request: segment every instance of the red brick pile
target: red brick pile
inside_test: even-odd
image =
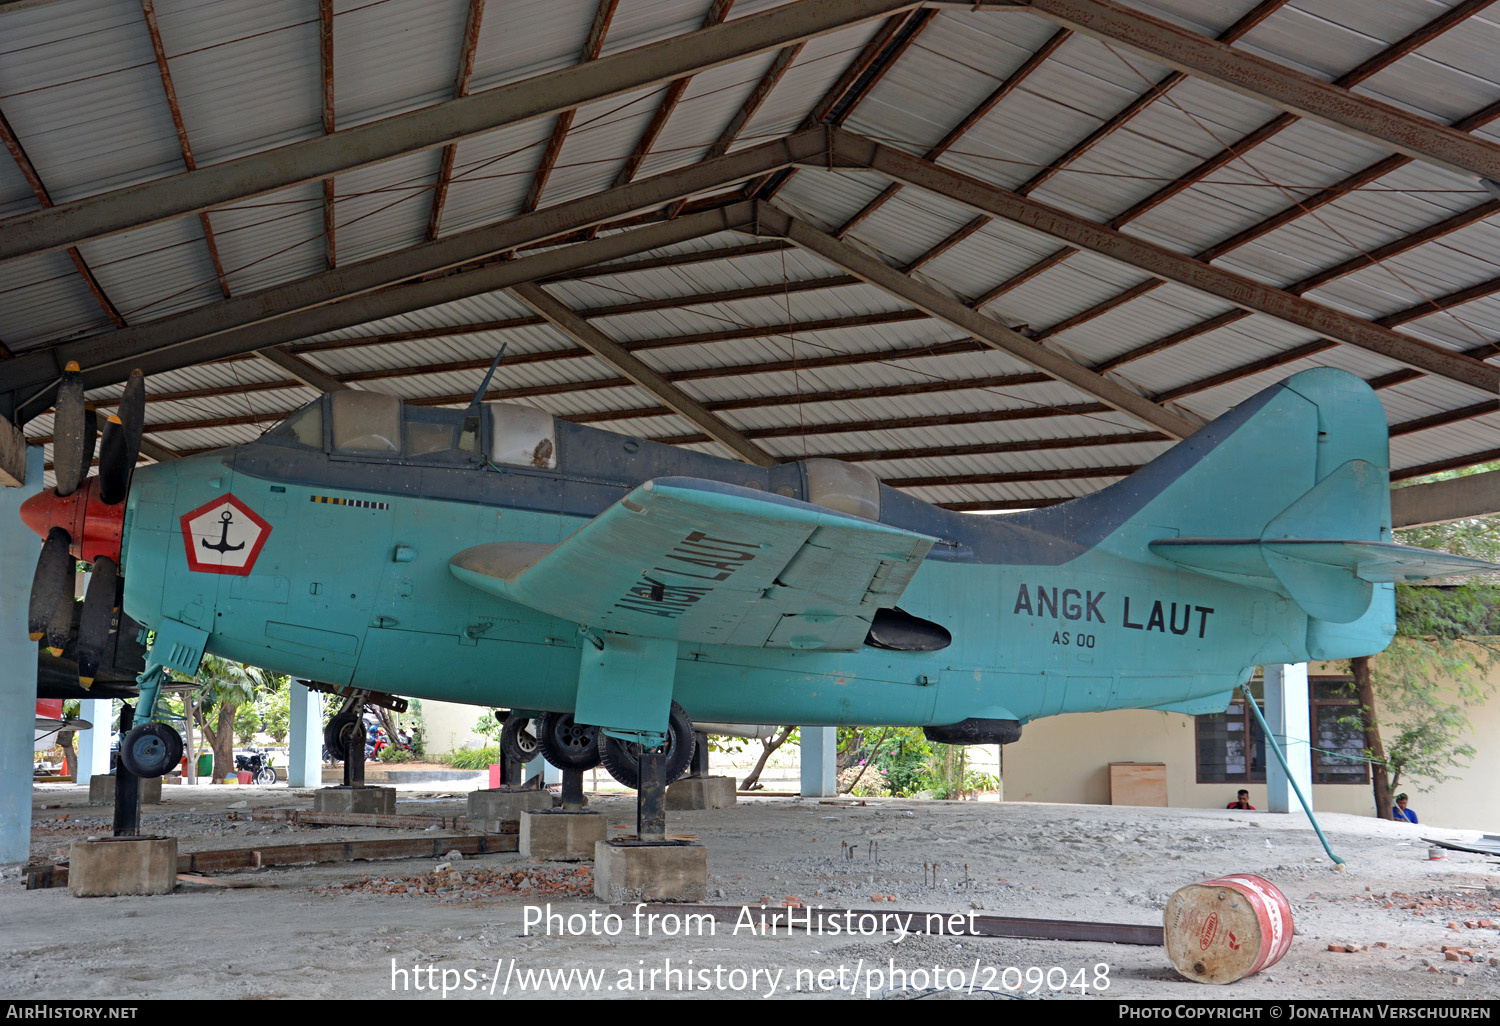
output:
[[[567,896],[592,895],[594,885],[592,867],[586,865],[573,868],[524,866],[489,869],[477,866],[456,865],[451,868],[413,876],[367,876],[342,884],[336,884],[324,890],[407,896],[421,895],[454,902],[522,895]]]

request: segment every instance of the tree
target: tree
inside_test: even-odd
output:
[[[1500,656],[1500,589],[1493,585],[1449,587],[1416,587],[1397,585],[1397,635],[1382,656],[1351,661],[1366,741],[1365,755],[1372,760],[1372,781],[1378,817],[1391,818],[1392,797],[1404,779],[1437,782],[1452,778],[1451,769],[1466,767],[1476,750],[1462,738],[1472,729],[1466,710],[1486,699],[1491,691],[1484,678]],[[1391,740],[1384,744],[1381,729]]]
[[[213,781],[220,782],[233,770],[233,738],[235,718],[240,706],[254,701],[257,690],[273,690],[276,676],[266,671],[207,654],[202,660],[194,680],[203,689],[197,712],[198,724],[213,751]]]

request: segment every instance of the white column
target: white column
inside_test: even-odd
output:
[[[802,727],[800,731],[800,764],[801,794],[806,797],[832,797],[837,795],[836,761],[837,749],[837,727]]]
[[[35,708],[37,687],[38,645],[28,639],[28,606],[32,571],[42,547],[41,540],[18,518],[21,502],[42,489],[44,455],[41,446],[29,446],[26,451],[26,485],[19,487],[0,487],[0,565],[7,569],[0,577],[0,706],[0,866],[26,862],[30,855]]]
[[[78,733],[77,738],[79,761],[77,783],[86,784],[93,775],[108,775],[110,771],[109,760],[111,725],[113,714],[113,701],[109,699],[90,699],[80,701],[80,718],[93,724],[92,728]]]
[[[1281,746],[1293,779],[1312,805],[1311,738],[1308,676],[1306,664],[1281,664],[1264,666],[1264,714],[1272,733]],[[1301,804],[1274,754],[1267,750],[1268,811],[1285,813],[1301,809]]]
[[[290,747],[288,773],[289,787],[319,787],[322,783],[322,695],[294,680],[290,682]]]

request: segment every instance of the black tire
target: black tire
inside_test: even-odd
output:
[[[335,761],[343,761],[347,756],[349,742],[352,736],[357,737],[359,745],[364,743],[365,730],[362,718],[350,711],[334,716],[324,728],[324,745],[335,757]]]
[[[679,704],[674,701],[671,707],[667,744],[666,781],[669,785],[682,776],[691,764],[695,743],[695,738],[691,720]],[[640,745],[621,741],[599,732],[599,746],[600,762],[613,778],[622,785],[632,789],[639,789]]]
[[[273,768],[269,767],[264,767],[255,775],[255,783],[259,785],[272,785],[276,783],[278,778]]]
[[[538,727],[538,746],[547,762],[562,770],[588,770],[600,765],[599,728],[576,723],[572,714],[554,713],[550,712],[542,715]]]
[[[119,756],[121,763],[127,771],[140,778],[155,778],[163,776],[181,760],[184,742],[176,730],[164,723],[148,722],[135,727],[127,733],[121,744]]]
[[[501,735],[500,745],[502,756],[506,761],[525,763],[532,761],[540,752],[539,738],[528,729],[533,724],[529,717],[511,715],[504,722]]]

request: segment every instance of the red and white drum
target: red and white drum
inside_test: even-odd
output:
[[[1249,874],[1229,876],[1181,888],[1170,897],[1164,913],[1164,939],[1168,955],[1177,970],[1187,978],[1203,983],[1224,984],[1235,982],[1277,962],[1289,949],[1294,931],[1290,906],[1282,892],[1267,880]]]

